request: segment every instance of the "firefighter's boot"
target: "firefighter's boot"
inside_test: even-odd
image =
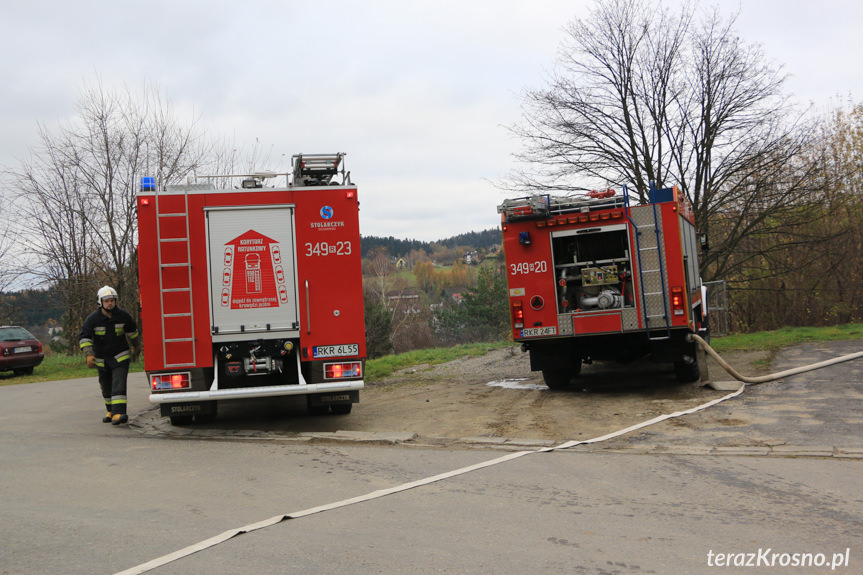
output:
[[[128,418],[127,414],[114,414],[112,418],[112,425],[117,425],[124,424],[128,422]]]
[[[104,423],[111,423],[112,421],[112,413],[109,411],[108,411],[101,421]]]

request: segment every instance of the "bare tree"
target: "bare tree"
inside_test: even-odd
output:
[[[11,219],[6,203],[0,199],[0,294],[5,295],[6,291],[14,288],[19,276],[19,272],[14,258],[16,254],[12,249],[15,245],[15,240],[8,224]],[[16,307],[12,298],[0,297],[0,324],[18,323],[15,317]]]
[[[387,298],[387,294],[391,287],[391,280],[394,270],[394,266],[389,255],[388,251],[384,246],[369,255],[366,266],[366,274],[369,278],[366,288],[378,301],[382,307],[389,310]]]
[[[3,224],[9,220],[9,214],[5,203],[0,198],[0,292],[6,291],[13,283],[17,277],[14,264],[11,260],[12,252],[11,254],[12,241],[10,237],[10,226]]]
[[[181,123],[155,86],[147,86],[140,96],[128,91],[108,90],[97,82],[84,86],[79,95],[76,118],[53,131],[41,124],[39,131],[40,145],[18,167],[5,171],[6,189],[16,196],[18,229],[16,233],[24,248],[29,274],[59,288],[69,315],[64,322],[67,333],[75,331],[94,304],[96,288],[104,283],[117,288],[127,307],[137,309],[136,214],[136,195],[140,176],[153,175],[159,186],[183,180],[201,166],[208,152],[197,120]]]
[[[678,185],[693,203],[699,228],[706,233],[717,220],[735,221],[711,238],[713,250],[702,260],[702,270],[709,279],[732,273],[741,262],[731,256],[744,238],[763,227],[796,215],[795,206],[808,200],[816,184],[814,165],[802,154],[812,142],[813,127],[803,122],[782,92],[785,78],[780,67],[767,63],[759,47],[746,44],[734,32],[735,15],[724,21],[717,9],[697,17],[694,7],[686,3],[675,13],[649,0],[610,0],[597,3],[589,18],[575,20],[566,28],[567,40],[545,88],[525,90],[523,121],[511,130],[523,140],[525,149],[515,156],[525,164],[504,187],[522,191],[571,192],[626,184],[639,203],[647,201],[651,181],[659,187]]]

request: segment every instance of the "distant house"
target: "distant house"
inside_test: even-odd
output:
[[[409,264],[408,263],[405,259],[400,257],[396,260],[395,265],[396,269],[401,270],[407,269],[409,268]]]

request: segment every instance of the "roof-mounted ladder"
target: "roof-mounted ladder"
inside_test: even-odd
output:
[[[338,174],[342,174],[346,185],[349,185],[349,173],[345,172],[343,164],[345,153],[327,154],[299,154],[292,156],[293,184],[297,186],[329,185]]]

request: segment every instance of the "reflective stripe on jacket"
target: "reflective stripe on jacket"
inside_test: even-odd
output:
[[[79,335],[79,346],[86,355],[95,355],[97,359],[97,365],[112,368],[119,364],[130,360],[130,348],[127,338],[135,341],[138,336],[137,325],[129,313],[116,307],[109,318],[99,308],[87,317]]]

